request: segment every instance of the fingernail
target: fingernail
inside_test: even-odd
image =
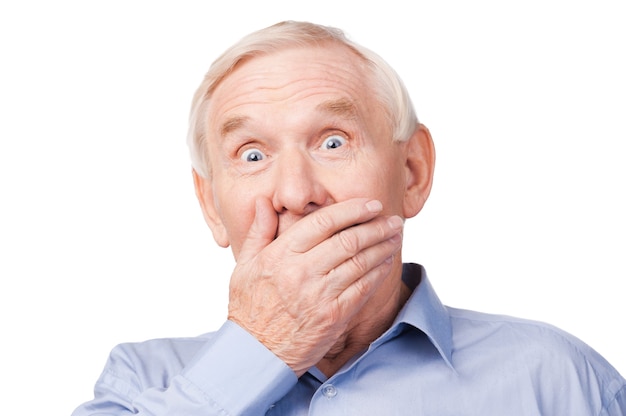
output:
[[[376,200],[373,200],[366,203],[366,207],[370,212],[375,213],[382,211],[382,204],[380,201]]]
[[[402,228],[404,223],[402,219],[399,216],[396,215],[389,217],[387,221],[392,230],[398,230]]]

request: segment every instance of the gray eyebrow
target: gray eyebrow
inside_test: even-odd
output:
[[[242,127],[250,119],[248,116],[234,115],[226,120],[221,126],[219,130],[220,137],[223,137],[236,130]]]
[[[346,98],[335,99],[327,100],[317,105],[316,108],[318,110],[340,116],[347,119],[354,119],[357,115],[357,110],[354,102]]]

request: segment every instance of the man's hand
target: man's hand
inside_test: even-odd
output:
[[[397,216],[381,216],[382,205],[377,200],[353,199],[322,208],[301,219],[274,240],[278,218],[269,200],[259,199],[256,204],[256,216],[240,252],[230,285],[229,318],[248,331],[286,363],[300,376],[320,360],[346,330],[349,322],[373,294],[391,270],[392,257],[401,247],[402,220]]]

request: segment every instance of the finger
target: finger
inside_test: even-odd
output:
[[[386,258],[380,263],[356,280],[351,284],[337,296],[337,306],[339,316],[343,316],[349,319],[357,313],[366,303],[381,285],[384,280],[388,277],[393,265],[394,257],[392,256]]]
[[[357,283],[374,270],[388,263],[393,256],[401,249],[402,239],[402,234],[399,232],[387,239],[369,247],[361,251],[355,255],[347,259],[329,272],[326,276],[323,283],[330,289],[338,293],[345,291],[354,284],[361,285],[368,281],[367,279],[363,282]]]
[[[263,249],[274,240],[276,234],[278,223],[278,217],[269,200],[265,198],[256,198],[255,205],[255,216],[242,247],[238,257],[238,262],[244,262],[254,257]]]
[[[287,246],[292,252],[299,253],[305,253],[334,234],[348,227],[371,220],[381,212],[383,207],[380,201],[363,198],[354,198],[324,207],[308,215],[293,225],[283,234],[278,238],[287,242]]]
[[[370,262],[362,262],[359,260],[363,257],[360,253],[373,246],[384,242],[395,235],[400,236],[403,226],[403,220],[397,216],[379,217],[362,224],[357,225],[343,230],[333,236],[312,249],[309,254],[312,258],[316,258],[317,270],[324,274],[333,269],[337,269],[341,264],[349,260],[356,262],[362,263],[361,273],[355,276],[356,278],[367,272],[369,268],[377,265]],[[360,270],[354,270],[356,274]],[[376,264],[376,259],[372,261]]]

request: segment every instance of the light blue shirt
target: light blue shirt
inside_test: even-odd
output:
[[[112,352],[104,370],[95,387],[95,398],[79,407],[72,415],[171,415],[175,416],[214,415],[382,415],[455,415],[505,416],[524,415],[626,415],[626,380],[597,353],[578,339],[548,324],[451,308],[442,305],[432,288],[422,267],[414,264],[404,264],[403,281],[413,289],[413,293],[389,330],[329,379],[315,367],[298,379],[289,367],[239,326],[228,321],[217,332],[193,338],[151,340],[143,343],[118,345]]]

